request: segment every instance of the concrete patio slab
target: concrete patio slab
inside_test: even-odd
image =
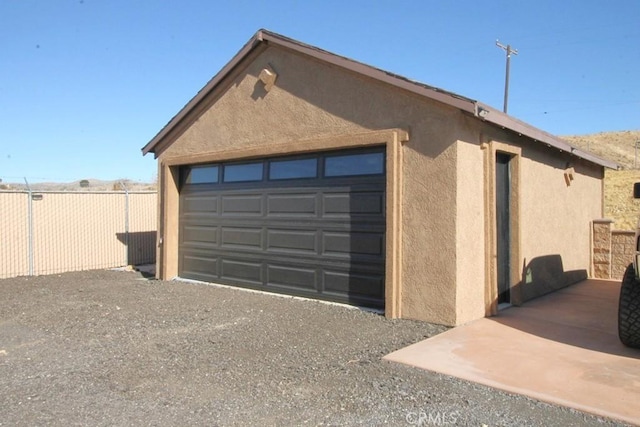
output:
[[[619,342],[617,334],[617,308],[620,283],[611,281],[588,280],[529,302],[520,307],[514,307],[501,311],[497,317],[481,319],[453,329],[385,356],[386,360],[397,362],[483,384],[511,392],[526,395],[536,399],[635,424],[640,424],[640,351],[625,347]]]

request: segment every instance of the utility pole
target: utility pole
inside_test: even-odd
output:
[[[517,49],[512,49],[510,45],[505,46],[498,41],[500,40],[496,40],[496,45],[506,51],[506,71],[505,84],[504,101],[504,105],[503,109],[504,113],[507,113],[508,107],[508,96],[509,86],[510,66],[510,62],[511,54],[517,55],[518,53]]]

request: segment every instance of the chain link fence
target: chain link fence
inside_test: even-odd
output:
[[[133,192],[123,191],[101,192],[0,191],[0,205],[2,213],[0,224],[0,278],[33,275],[52,274],[64,272],[144,264],[155,262],[157,216],[157,192]]]

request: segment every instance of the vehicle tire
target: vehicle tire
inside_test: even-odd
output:
[[[618,316],[618,331],[621,342],[628,347],[636,348],[640,348],[640,282],[636,280],[633,264],[630,264],[627,268],[623,277],[620,293]]]

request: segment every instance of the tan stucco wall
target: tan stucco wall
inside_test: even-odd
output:
[[[485,315],[485,303],[487,254],[485,240],[486,229],[485,152],[480,144],[487,139],[487,125],[455,109],[354,74],[278,47],[269,47],[236,70],[214,96],[210,96],[204,113],[190,124],[158,157],[162,165],[189,158],[189,162],[231,159],[251,155],[266,155],[272,147],[275,155],[284,146],[292,151],[308,149],[298,141],[313,139],[326,141],[337,140],[368,131],[399,128],[409,132],[409,140],[401,149],[401,222],[401,269],[400,308],[397,315],[454,326]],[[522,194],[529,200],[522,202],[524,231],[523,238],[538,240],[540,236],[550,241],[543,243],[527,243],[522,252],[526,258],[540,254],[572,252],[564,256],[567,268],[585,268],[588,264],[588,221],[599,216],[591,204],[573,220],[553,218],[553,207],[546,212],[536,191],[559,191],[549,200],[562,206],[565,198],[593,197],[601,194],[597,177],[577,178],[569,190],[558,185],[564,182],[563,171],[548,168],[537,161],[557,161],[551,156],[526,148],[522,165],[522,182],[536,182]],[[163,191],[165,235],[161,273],[165,279],[177,275],[177,189],[168,168],[161,167],[164,184],[170,189]],[[269,65],[278,75],[275,86],[267,93],[257,77],[261,70]],[[567,226],[580,249],[558,238],[557,230]],[[527,145],[523,139],[505,132],[498,132],[492,137]],[[539,234],[538,225],[548,226],[556,230]],[[584,236],[577,234],[586,227]]]
[[[202,153],[219,152],[222,160],[224,151],[280,144],[314,138],[350,135],[372,130],[398,128],[409,130],[410,138],[403,151],[403,191],[404,195],[402,229],[412,231],[403,233],[402,250],[404,255],[402,269],[402,316],[448,324],[455,324],[456,245],[455,240],[456,142],[461,112],[338,69],[280,48],[271,47],[262,53],[229,83],[223,95],[219,95],[209,109],[201,116],[159,156],[161,162],[179,156]],[[259,72],[270,64],[278,75],[275,87],[266,94],[257,78]],[[166,248],[170,257],[176,256],[178,251]]]
[[[521,191],[521,216],[522,266],[528,265],[536,258],[552,255],[560,255],[564,271],[588,270],[590,263],[590,233],[591,221],[602,217],[602,170],[577,159],[572,159],[568,156],[552,156],[550,151],[543,150],[529,146],[523,150],[523,158],[521,164],[521,174],[523,185]],[[574,179],[567,185],[565,174],[568,162],[575,170]]]
[[[478,145],[459,141],[457,145],[457,170],[458,176],[456,198],[456,237],[457,258],[456,269],[456,324],[461,324],[485,316],[485,244],[484,237],[485,221],[484,186],[483,176],[484,170],[484,153]]]
[[[484,144],[459,141],[457,145],[456,238],[457,249],[456,324],[462,324],[491,313],[483,300],[495,284],[491,269],[495,255],[494,226],[495,217],[492,211],[495,203],[493,183],[495,179],[493,164],[496,151],[508,152],[515,157],[512,163],[512,273],[513,297],[517,299],[523,294],[541,294],[550,290],[545,288],[532,289],[536,284],[527,283],[527,268],[539,269],[541,260],[544,267],[550,264],[553,269],[559,260],[565,273],[564,280],[568,283],[588,273],[591,262],[590,222],[602,216],[602,168],[567,154],[555,152],[539,144],[511,133],[492,129],[478,121],[472,124]],[[574,179],[567,184],[565,173],[572,166]]]
[[[599,166],[511,133],[484,127],[482,131],[482,140],[488,143],[489,158],[493,157],[496,151],[516,152],[512,179],[517,180],[512,208],[517,210],[512,227],[516,228],[518,235],[513,250],[517,255],[512,264],[512,281],[516,303],[548,292],[586,277],[591,264],[590,222],[602,216],[603,207],[602,203],[603,197],[602,182],[604,170]],[[561,272],[557,277],[543,285],[537,282],[539,278],[556,271]],[[567,181],[566,173],[571,171],[574,179]],[[496,203],[489,193],[488,203]],[[488,253],[489,258],[496,253]]]

